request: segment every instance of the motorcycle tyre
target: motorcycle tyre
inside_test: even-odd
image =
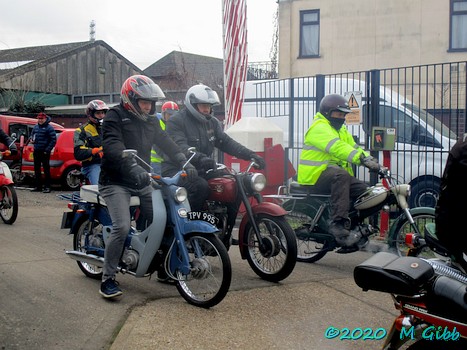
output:
[[[11,199],[10,200],[13,204],[12,208],[8,209],[0,209],[0,216],[4,223],[7,224],[12,224],[16,221],[18,213],[19,208],[18,205],[18,200],[16,190],[12,184],[8,185],[2,186],[2,190],[4,189],[5,193],[3,194]]]
[[[284,254],[283,248],[278,254],[268,258],[263,255],[259,250],[254,229],[249,221],[245,227],[245,232],[243,240],[243,244],[247,247],[246,252],[247,252],[246,257],[249,264],[252,269],[258,276],[267,281],[272,282],[278,282],[288,277],[292,272],[296,264],[297,258],[297,245],[294,231],[284,217],[273,216],[266,214],[259,214],[256,221],[257,225],[261,227],[261,222],[266,221],[276,226],[282,233],[286,246],[285,259],[282,259],[280,269],[271,271],[270,266],[277,266],[275,263],[279,254]],[[259,257],[262,261],[264,259],[265,265],[258,261],[258,256],[255,252],[259,253]],[[249,243],[252,239],[253,244]],[[270,263],[272,260],[273,264]]]
[[[86,253],[86,251],[81,248],[81,239],[84,233],[84,229],[89,223],[88,217],[82,217],[74,226],[72,233],[73,235],[73,250],[80,251]],[[98,280],[102,280],[103,269],[94,265],[89,264],[85,262],[77,261],[77,263],[80,269],[87,277]],[[95,219],[95,224],[99,225],[100,223]]]
[[[195,233],[185,236],[185,243],[188,247],[192,246],[190,241],[194,240],[201,240],[209,244],[203,251],[204,255],[210,259],[217,257],[221,263],[222,275],[222,280],[213,284],[217,289],[208,299],[205,287],[198,293],[190,288],[191,281],[200,281],[198,279],[188,276],[189,281],[185,281],[186,276],[184,276],[180,273],[177,273],[176,287],[181,296],[190,304],[199,307],[207,309],[216,305],[222,301],[226,295],[230,287],[232,276],[232,269],[229,255],[224,245],[217,236],[213,234],[199,233]],[[193,251],[189,249],[190,259],[194,258]]]
[[[391,234],[388,238],[388,244],[389,250],[395,253],[400,256],[406,256],[408,247],[405,244],[405,235],[401,232],[405,226],[410,225],[407,218],[404,217],[403,219],[397,221],[395,230]],[[411,215],[416,223],[420,218],[424,223],[423,227],[420,227],[420,235],[424,236],[424,225],[429,222],[435,222],[435,217],[434,212],[419,212]],[[436,256],[427,248],[418,253],[420,257],[432,258]],[[404,235],[403,240],[397,238],[401,235]]]
[[[321,243],[315,242],[311,240],[301,240],[297,235],[296,239],[297,243],[297,261],[300,262],[312,263],[316,262],[324,257],[328,252],[334,249],[329,247],[333,246],[332,241],[326,241],[325,243]],[[314,217],[316,215],[317,209],[312,205],[302,201],[291,200],[283,204],[284,209],[290,211],[291,208],[299,208],[294,210],[294,212],[298,212],[310,217]],[[302,247],[308,247],[308,243],[314,243],[322,245],[320,248],[314,249],[312,253],[308,253],[304,252],[302,255]],[[325,219],[323,217],[319,220],[318,227],[328,227],[325,224]]]

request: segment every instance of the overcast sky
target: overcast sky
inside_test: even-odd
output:
[[[0,49],[89,41],[89,26],[92,19],[96,24],[96,40],[103,40],[131,62],[143,69],[174,50],[220,58],[223,57],[222,47],[223,43],[222,32],[222,0],[82,0],[78,1],[60,0],[0,0],[2,12],[0,18]],[[248,50],[249,62],[268,61],[272,43],[274,15],[277,7],[276,0],[247,0]]]

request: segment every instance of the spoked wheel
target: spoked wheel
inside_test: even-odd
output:
[[[87,218],[83,218],[80,222],[77,223],[76,228],[73,233],[73,246],[74,250],[86,253],[92,253],[92,247],[99,249],[104,249],[103,236],[102,232],[103,226],[96,219],[92,224]],[[77,263],[82,272],[88,277],[100,280],[102,277],[103,268],[81,261],[77,261]]]
[[[262,248],[260,245],[254,229],[250,222],[246,225],[245,234],[243,241],[247,248],[247,260],[250,266],[257,275],[263,279],[268,281],[275,282],[281,281],[290,275],[295,267],[297,254],[297,246],[294,233],[292,229],[284,217],[276,217],[265,214],[257,215],[256,223],[260,232],[263,244]]]
[[[324,257],[328,251],[332,250],[330,241],[323,239],[317,240],[317,234],[314,234],[311,229],[312,217],[316,215],[317,210],[313,205],[300,201],[291,200],[291,201],[284,203],[283,207],[288,211],[287,220],[293,229],[294,231],[297,243],[297,261],[302,262],[313,263]],[[325,220],[322,216],[318,223],[318,227],[327,227]]]
[[[434,209],[428,207],[426,212],[418,213],[412,215],[415,225],[415,229],[407,219],[400,220],[397,224],[397,226],[389,238],[388,241],[389,248],[394,251],[400,256],[406,256],[409,248],[406,244],[405,239],[407,234],[412,233],[417,233],[424,236],[425,225],[429,223],[434,223],[435,221]],[[418,256],[424,258],[435,258],[436,256],[434,252],[427,247],[420,252]]]
[[[194,234],[185,238],[185,243],[188,249],[191,268],[191,273],[184,276],[180,270],[175,273],[176,287],[180,294],[188,303],[199,307],[208,308],[216,305],[223,300],[229,290],[232,276],[231,263],[227,250],[220,240],[213,234]]]
[[[1,197],[0,206],[0,216],[5,224],[13,224],[16,220],[18,213],[18,200],[16,190],[13,185],[5,185],[0,188],[1,194],[0,199]]]

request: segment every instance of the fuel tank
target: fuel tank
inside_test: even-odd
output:
[[[210,193],[208,199],[213,201],[226,202],[235,202],[237,197],[237,188],[236,179],[229,177],[220,177],[216,178],[208,179],[208,184],[210,189]]]
[[[357,198],[354,204],[355,209],[359,210],[363,210],[371,208],[380,204],[388,198],[389,190],[384,187],[380,182],[374,186],[370,187],[367,191]]]

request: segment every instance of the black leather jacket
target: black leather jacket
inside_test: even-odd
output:
[[[102,143],[104,153],[101,164],[101,170],[99,184],[105,185],[112,184],[117,184],[133,188],[135,188],[134,182],[129,177],[128,172],[134,161],[129,158],[122,159],[122,151],[126,149],[134,149],[138,151],[138,156],[142,158],[146,163],[150,164],[150,152],[153,144],[156,144],[173,161],[176,168],[180,170],[182,160],[186,160],[180,149],[168,135],[161,128],[158,120],[156,116],[151,117],[147,122],[138,119],[120,105],[110,108],[106,115],[102,127],[103,136]],[[138,164],[149,171],[144,164]]]
[[[223,131],[219,121],[214,117],[206,118],[202,120],[194,116],[185,108],[169,118],[166,124],[166,131],[170,136],[180,147],[188,158],[188,147],[196,147],[197,153],[191,162],[200,171],[200,159],[206,156],[211,157],[215,148],[241,159],[249,160],[254,152],[245,147],[230,137]],[[165,161],[162,164],[162,173],[166,176],[171,175],[177,171],[176,166],[171,160]]]

